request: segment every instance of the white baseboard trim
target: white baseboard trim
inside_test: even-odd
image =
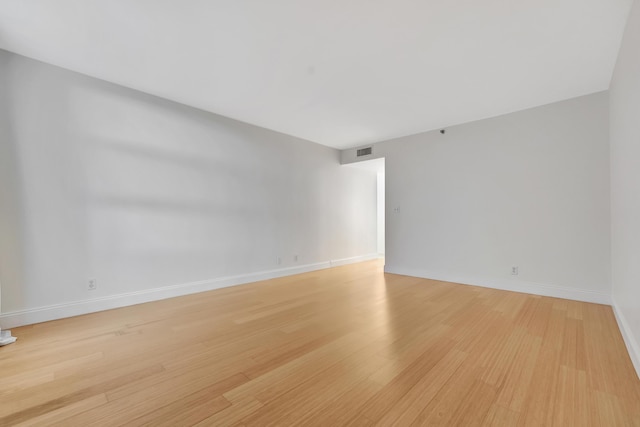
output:
[[[612,307],[620,330],[631,360],[635,368],[637,376],[640,380],[640,346],[635,339],[630,326],[615,300],[613,300]]]
[[[378,257],[380,256],[376,253],[370,254],[354,257],[335,260],[330,261],[330,266],[335,267],[355,263],[367,261],[380,258]]]
[[[433,272],[402,268],[386,264],[384,272],[389,273],[463,284],[530,294],[588,302],[609,305],[611,305],[611,295],[594,291],[563,287],[552,285],[543,284],[516,279],[495,279],[477,278]]]
[[[0,314],[0,328],[6,329],[70,317],[154,301],[243,284],[309,272],[332,267],[365,261],[377,258],[377,253],[360,256],[271,270],[174,285],[84,300],[10,312]]]

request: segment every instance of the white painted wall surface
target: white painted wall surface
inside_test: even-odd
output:
[[[391,272],[527,292],[606,303],[610,301],[610,240],[608,110],[608,94],[604,92],[449,128],[444,135],[435,131],[375,144],[373,157],[386,157],[386,270]],[[355,162],[355,149],[342,151],[342,163]],[[519,266],[519,275],[511,276],[511,266]]]
[[[383,255],[385,254],[385,181],[385,172],[377,172],[377,240],[378,254]]]
[[[0,50],[0,118],[2,126],[0,146],[0,200],[2,308],[3,314],[150,290],[171,286],[333,261],[376,253],[376,174],[340,166],[336,150],[201,111],[11,54]],[[88,277],[97,279],[98,290],[87,291]]]
[[[611,85],[610,96],[611,186],[612,224],[612,274],[614,307],[630,353],[640,377],[640,55],[640,3],[636,0],[629,18]]]

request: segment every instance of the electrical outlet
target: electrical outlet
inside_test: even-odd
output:
[[[87,289],[90,290],[96,290],[97,288],[97,284],[96,279],[89,279],[88,281],[88,285]]]
[[[298,262],[298,255],[294,255],[293,257],[293,261],[296,262]]]
[[[513,266],[511,270],[511,274],[514,275],[518,275],[519,271],[517,270],[519,270],[518,266]]]
[[[276,257],[276,263],[277,265],[281,265],[282,261],[281,257],[277,256],[279,257]]]

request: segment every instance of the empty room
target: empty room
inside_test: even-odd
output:
[[[0,0],[0,426],[640,426],[640,0],[414,1],[170,0]]]

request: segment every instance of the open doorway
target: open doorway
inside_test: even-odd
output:
[[[382,166],[377,172],[377,246],[378,254],[381,258],[385,256],[385,165],[384,158],[382,158]]]
[[[379,159],[364,160],[353,163],[349,163],[348,166],[366,170],[376,173],[377,179],[377,190],[376,192],[377,196],[376,211],[377,225],[376,230],[377,236],[377,250],[378,254],[382,259],[385,255],[385,197],[386,193],[385,184],[385,158],[377,158]]]

